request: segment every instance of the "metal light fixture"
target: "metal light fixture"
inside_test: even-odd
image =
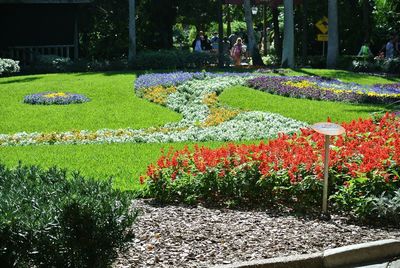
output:
[[[258,11],[258,7],[257,6],[253,6],[252,9],[252,14],[255,15],[256,15]]]

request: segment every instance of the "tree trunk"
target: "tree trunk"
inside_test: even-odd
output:
[[[223,4],[222,0],[218,0],[218,32],[219,36],[218,41],[218,66],[220,67],[224,67],[224,63],[223,46]]]
[[[302,11],[302,55],[302,63],[305,64],[306,64],[307,59],[308,55],[308,0],[303,0]]]
[[[294,54],[294,19],[293,0],[284,0],[284,35],[283,44],[282,63],[282,67],[287,68],[294,68],[295,63]]]
[[[136,19],[135,4],[135,0],[129,0],[129,42],[128,61],[129,65],[133,65],[136,57]]]
[[[338,22],[338,7],[337,0],[328,0],[328,21],[329,25],[328,38],[327,61],[327,68],[330,69],[334,69],[337,67],[337,63],[339,52],[339,45]]]
[[[226,14],[227,26],[227,37],[228,37],[232,34],[231,21],[232,17],[231,19],[231,13],[230,6],[231,5],[227,4],[226,8],[227,16]]]
[[[369,42],[370,36],[371,27],[370,26],[370,18],[372,14],[371,13],[371,8],[369,0],[363,0],[362,3],[362,9],[363,15],[362,13],[363,22],[364,38],[364,42]]]
[[[282,45],[280,33],[279,24],[279,11],[277,7],[274,7],[272,10],[273,19],[274,31],[274,47],[276,55],[279,59],[281,59],[282,51]]]
[[[253,65],[259,66],[263,66],[264,64],[262,60],[261,56],[259,52],[255,38],[251,8],[251,5],[250,0],[244,0],[244,10],[246,23],[247,27],[248,43],[248,51],[249,51],[253,61]]]

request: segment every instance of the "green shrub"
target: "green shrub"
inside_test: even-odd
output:
[[[377,217],[379,219],[393,224],[397,226],[400,224],[400,189],[391,194],[387,193],[386,192],[377,197],[373,198],[370,206],[371,208],[369,216],[371,218]]]
[[[99,181],[84,178],[77,173],[73,173],[71,177],[68,177],[66,171],[55,168],[44,170],[34,166],[29,167],[20,165],[14,169],[8,169],[0,164],[0,263],[7,267],[12,266],[23,267],[27,266],[44,267],[106,267],[116,255],[117,248],[121,248],[125,240],[131,237],[131,232],[126,230],[133,224],[136,214],[129,210],[131,199],[129,194],[113,189],[111,180]]]
[[[128,65],[126,59],[114,60],[91,60],[85,59],[71,60],[70,58],[66,58],[60,57],[56,55],[39,55],[31,66],[25,67],[23,71],[27,73],[51,73],[58,72],[56,73],[65,72],[88,72],[105,71],[122,70],[127,69]]]
[[[70,58],[61,57],[56,55],[38,55],[35,60],[34,65],[37,70],[43,70],[47,72],[65,72],[69,70],[73,62]]]
[[[384,72],[389,73],[396,74],[400,74],[400,58],[394,58],[396,59],[392,59],[386,60],[381,63],[381,67]]]
[[[265,65],[270,66],[278,66],[280,65],[279,58],[276,56],[272,54],[268,54],[270,55],[264,56],[263,55],[262,59]]]
[[[194,53],[187,50],[162,50],[160,51],[145,51],[138,54],[136,60],[135,64],[135,68],[140,69],[172,69],[195,68],[200,68],[205,66],[214,65],[218,65],[218,54],[205,52],[201,53],[196,52]],[[230,57],[226,55],[224,58],[224,63],[227,64],[230,62]]]
[[[3,75],[8,75],[19,72],[20,71],[19,62],[20,61],[15,61],[11,59],[4,59],[0,58],[0,76]]]
[[[390,218],[393,212],[400,208],[400,203],[397,204],[398,207],[392,206],[394,204],[387,203],[383,204],[382,202],[397,196],[399,196],[392,201],[399,201],[400,193],[396,194],[398,187],[397,181],[391,181],[378,174],[371,173],[367,176],[349,179],[346,183],[340,183],[335,192],[331,197],[331,201],[333,201],[334,207],[337,211],[349,213],[361,219],[372,219],[378,216],[383,219],[389,222],[394,219],[399,220],[399,217]],[[399,173],[395,171],[391,171],[394,175]]]
[[[375,64],[376,63],[372,61],[367,59],[356,59],[352,61],[351,70],[355,72],[372,72],[377,71],[379,70],[379,66]]]

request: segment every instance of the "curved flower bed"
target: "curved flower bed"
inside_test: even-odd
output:
[[[345,83],[335,79],[326,79],[319,77],[284,77],[262,76],[247,80],[247,85],[253,88],[274,94],[297,98],[304,98],[317,100],[338,101],[361,103],[388,103],[400,100],[400,84],[391,84],[383,85],[365,86],[354,83]]]
[[[198,141],[233,141],[259,139],[268,139],[277,137],[279,133],[293,133],[306,126],[305,123],[267,112],[244,111],[221,105],[218,101],[218,95],[225,89],[237,85],[247,84],[266,91],[288,96],[347,101],[363,101],[367,97],[377,101],[389,100],[397,98],[398,88],[397,84],[389,85],[377,85],[368,88],[357,84],[343,83],[337,80],[330,80],[313,77],[287,77],[267,76],[261,73],[241,73],[176,72],[163,74],[147,74],[139,76],[135,82],[135,93],[141,97],[182,114],[183,118],[180,122],[170,123],[161,127],[135,130],[131,129],[103,129],[95,131],[89,131],[85,130],[53,133],[32,133],[0,134],[0,145],[62,144],[113,143],[131,142],[140,143]],[[56,101],[63,93],[44,93],[49,100]]]
[[[50,105],[54,104],[59,105],[63,105],[77,103],[82,103],[90,101],[90,99],[80,94],[60,92],[41,92],[43,93],[38,93],[25,96],[24,99],[24,103],[31,104]]]
[[[183,115],[183,119],[179,122],[166,124],[162,127],[136,130],[130,129],[111,130],[107,129],[95,131],[79,131],[55,133],[19,133],[12,135],[0,135],[0,145],[64,144],[111,143],[131,142],[140,143],[198,141],[232,141],[271,138],[276,137],[280,133],[294,133],[307,124],[275,114],[263,112],[246,112],[219,105],[217,96],[226,88],[236,85],[244,84],[250,73],[219,73],[215,74],[205,73],[189,73],[179,72],[170,74],[149,74],[138,77],[135,89],[136,94],[156,103],[161,104]]]
[[[230,204],[240,202],[286,203],[292,206],[319,207],[321,199],[323,172],[323,159],[324,137],[310,129],[302,129],[300,134],[282,135],[266,144],[252,145],[229,145],[216,149],[198,147],[192,152],[187,149],[175,151],[171,150],[160,157],[157,162],[148,167],[147,174],[141,177],[141,183],[146,183],[147,194],[165,202],[209,202]],[[387,114],[375,124],[373,120],[361,120],[343,124],[347,135],[331,138],[332,144],[329,167],[330,178],[335,183],[331,189],[331,199],[338,209],[358,211],[356,213],[372,213],[368,207],[373,197],[379,196],[383,193],[392,194],[400,188],[400,119],[391,114]]]

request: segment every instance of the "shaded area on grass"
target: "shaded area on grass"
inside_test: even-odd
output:
[[[0,84],[6,84],[21,83],[25,83],[35,81],[42,78],[43,77],[37,76],[29,76],[31,77],[26,77],[14,79],[2,79],[0,82]]]
[[[225,90],[220,97],[220,101],[223,103],[233,107],[248,110],[266,111],[280,114],[284,116],[288,117],[309,123],[314,123],[324,121],[329,117],[336,122],[345,122],[360,118],[366,118],[370,116],[370,113],[381,112],[386,111],[385,106],[381,105],[350,104],[337,102],[319,101],[304,99],[297,99],[275,95],[259,91],[242,86],[238,86]]]

